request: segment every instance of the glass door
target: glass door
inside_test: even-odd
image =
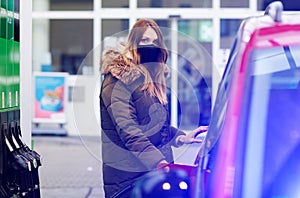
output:
[[[183,19],[174,17],[176,18],[157,20],[156,21],[162,30],[166,44],[169,50],[169,58],[167,63],[171,70],[171,76],[167,79],[168,90],[169,106],[171,117],[171,124],[185,130],[190,130],[195,128],[200,125],[208,125],[210,120],[211,104],[212,69],[212,20],[208,19]]]

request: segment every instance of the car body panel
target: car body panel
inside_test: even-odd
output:
[[[238,32],[235,49],[233,49],[226,67],[225,73],[220,83],[210,126],[205,143],[205,147],[202,151],[200,162],[198,180],[200,191],[195,197],[231,198],[232,197],[264,197],[272,191],[278,196],[276,190],[271,189],[265,190],[267,181],[263,178],[266,174],[266,165],[273,166],[266,162],[266,156],[272,155],[266,146],[270,138],[269,132],[264,129],[268,118],[264,117],[260,117],[260,110],[255,110],[257,113],[253,119],[253,111],[252,103],[261,103],[261,109],[264,109],[266,105],[270,105],[267,100],[274,101],[270,99],[269,95],[262,95],[270,93],[260,91],[261,97],[256,96],[253,88],[258,89],[263,89],[264,85],[257,83],[253,76],[266,76],[270,74],[274,76],[274,80],[283,78],[276,78],[276,74],[286,70],[293,71],[299,67],[299,58],[300,54],[296,47],[300,45],[300,15],[287,14],[282,16],[282,21],[278,22],[274,22],[270,16],[252,17],[244,20]],[[267,55],[274,57],[276,56],[279,62],[268,62]],[[297,70],[294,74],[297,82],[300,82]],[[293,114],[298,115],[298,110],[290,110]],[[218,93],[221,92],[228,96],[224,99],[221,97],[225,97]],[[294,104],[294,109],[300,109],[298,104]],[[219,135],[212,140],[216,142],[211,142],[212,138],[215,134]],[[267,111],[272,112],[268,108],[263,116],[267,116]],[[257,125],[259,119],[263,120],[260,125]],[[288,101],[281,105],[288,106]],[[222,111],[225,111],[224,116],[220,116]],[[286,111],[284,106],[280,112]],[[294,86],[290,81],[288,86]],[[296,88],[294,87],[292,91],[296,93]],[[297,139],[298,132],[294,132]],[[254,60],[257,56],[261,59]],[[273,182],[275,187],[278,182]],[[219,121],[219,127],[215,127]],[[226,73],[226,69],[231,71]],[[283,128],[288,128],[288,126],[283,126]],[[297,121],[293,119],[294,124]],[[299,171],[299,169],[295,168],[293,169]],[[281,60],[285,57],[285,61]],[[252,85],[255,81],[256,85]],[[273,161],[275,157],[271,157]],[[255,66],[255,69],[250,67]]]

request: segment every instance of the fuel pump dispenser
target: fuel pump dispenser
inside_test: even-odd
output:
[[[23,139],[21,135],[25,134],[21,131],[20,120],[20,44],[19,35],[20,31],[19,27],[20,13],[19,15],[20,4],[20,0],[1,0],[0,9],[0,130],[0,198],[17,198],[21,197],[36,198],[40,198],[40,193],[39,174],[38,170],[41,165],[41,158],[39,154],[28,146]]]

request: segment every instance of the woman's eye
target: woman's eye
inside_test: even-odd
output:
[[[145,38],[146,39],[141,39],[142,44],[143,43],[145,43],[149,40]]]
[[[159,45],[159,42],[160,41],[156,40],[152,42],[154,43],[152,44]]]
[[[144,38],[140,40],[140,44],[153,44],[158,45],[159,44],[158,40],[153,40],[153,41],[148,38]]]

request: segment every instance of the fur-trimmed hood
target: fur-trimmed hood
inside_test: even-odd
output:
[[[129,84],[133,82],[139,78],[143,75],[141,71],[136,64],[132,63],[127,63],[124,58],[120,51],[119,51],[115,49],[109,49],[103,53],[100,70],[103,75],[110,73],[116,78],[120,80],[126,84]],[[164,72],[166,77],[168,75],[170,71],[167,65],[165,63],[164,68]]]
[[[136,64],[132,63],[128,64],[123,57],[120,51],[118,51],[114,49],[110,49],[110,50],[105,51],[102,57],[101,66],[100,70],[102,74],[106,74],[111,73],[112,75],[126,84],[128,84],[134,81],[139,78],[142,74],[140,70],[138,69]]]

